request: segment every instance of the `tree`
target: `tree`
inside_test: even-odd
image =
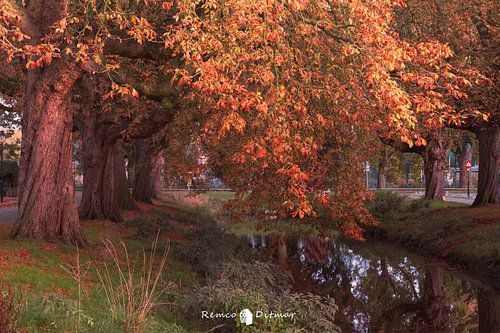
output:
[[[411,43],[401,41],[391,26],[393,9],[399,2],[333,1],[257,1],[251,2],[225,1],[223,6],[209,2],[197,7],[196,2],[180,1],[176,5],[178,23],[166,39],[184,58],[186,68],[177,71],[179,82],[193,88],[205,116],[202,140],[214,169],[222,170],[224,182],[237,191],[241,201],[248,205],[275,212],[280,216],[313,217],[319,205],[326,205],[332,221],[337,221],[345,234],[355,238],[361,238],[362,225],[374,223],[361,203],[370,197],[363,185],[362,175],[364,156],[370,156],[374,130],[383,127],[388,130],[387,137],[394,137],[409,145],[425,145],[415,126],[432,127],[432,123],[425,122],[425,114],[439,115],[451,113],[451,109],[445,101],[457,88],[451,85],[441,86],[451,80],[451,73],[443,59],[451,55],[450,49],[441,43],[428,40]],[[429,154],[429,164],[434,162],[436,154]],[[436,78],[435,71],[444,74]]]
[[[152,203],[152,199],[157,199],[161,185],[160,185],[163,178],[162,174],[164,162],[162,151],[157,149],[151,141],[141,140],[135,140],[133,144],[133,151],[132,156],[134,160],[133,196],[136,201],[148,203]]]
[[[31,185],[53,191],[58,204],[46,209],[49,199],[39,199],[41,191],[24,191],[15,234],[81,243],[74,204],[70,196],[70,144],[72,107],[70,103],[73,89],[82,73],[107,75],[112,91],[104,96],[143,96],[162,104],[163,97],[172,95],[170,87],[163,81],[163,89],[147,89],[148,77],[173,76],[171,82],[198,104],[187,112],[200,113],[199,143],[213,156],[212,161],[222,168],[225,180],[237,190],[241,201],[262,211],[269,209],[282,216],[291,215],[302,218],[315,215],[318,206],[325,206],[332,220],[350,237],[361,238],[362,226],[375,223],[362,203],[370,197],[361,179],[364,156],[371,154],[372,130],[386,124],[391,130],[387,134],[409,144],[421,139],[414,131],[418,121],[413,103],[418,105],[418,115],[428,112],[439,115],[448,109],[439,95],[442,80],[432,76],[434,66],[447,75],[450,71],[438,66],[450,53],[448,47],[435,41],[401,42],[392,26],[394,8],[401,5],[401,1],[263,1],[207,1],[147,2],[53,1],[30,1],[26,8],[17,3],[1,2],[0,13],[2,18],[0,46],[9,59],[20,58],[28,69],[24,124],[26,146],[21,163],[21,189]],[[150,116],[131,117],[123,138],[144,138],[152,134],[136,123]],[[51,126],[37,132],[34,120]],[[32,147],[39,144],[50,149],[48,154]],[[158,113],[170,112],[173,107],[160,107]],[[454,86],[446,86],[447,93],[457,90]],[[48,122],[54,116],[58,122]]]
[[[128,161],[133,161],[133,154],[129,154],[123,147],[124,141],[132,141],[137,138],[152,136],[173,119],[175,103],[169,103],[167,97],[156,91],[155,96],[161,96],[163,102],[132,98],[102,100],[103,92],[108,91],[109,81],[93,76],[88,76],[80,83],[80,92],[82,109],[78,116],[80,127],[83,139],[84,175],[85,180],[79,214],[82,219],[109,219],[113,221],[122,221],[122,210],[134,207],[134,198],[130,195],[124,156],[129,155]],[[137,167],[138,175],[146,179],[151,176],[148,172],[143,175]],[[150,155],[146,155],[142,162],[149,163]],[[135,197],[141,201],[150,201],[151,198]]]
[[[83,245],[85,241],[81,234],[73,194],[71,174],[71,138],[73,107],[71,103],[74,87],[83,72],[110,72],[117,68],[116,61],[109,61],[117,54],[137,58],[160,58],[161,48],[151,43],[155,35],[146,19],[141,19],[131,11],[124,15],[118,15],[127,4],[111,4],[89,1],[31,1],[26,3],[1,1],[0,6],[0,15],[2,19],[0,47],[9,60],[18,59],[27,69],[23,116],[23,142],[21,162],[18,218],[11,236],[31,237],[62,241],[68,243]],[[123,86],[111,85],[116,93],[138,95],[135,89],[124,83]],[[0,83],[9,90],[14,90],[16,81],[7,79]],[[128,4],[138,10],[146,5]],[[157,13],[158,5],[147,7]],[[118,42],[125,36],[131,37],[124,43]],[[105,61],[104,52],[112,55]]]
[[[81,75],[81,71],[68,55],[61,55],[60,59],[55,59],[43,69],[30,67],[27,72],[25,99],[23,114],[23,135],[19,185],[19,208],[18,217],[11,236],[32,237],[63,241],[69,243],[83,245],[86,241],[81,233],[73,195],[71,160],[72,130],[71,93],[74,84]],[[42,43],[42,39],[49,33],[53,25],[67,16],[67,1],[30,1],[27,5],[23,22],[27,24],[32,45]],[[41,46],[32,50],[41,51]],[[22,35],[17,35],[20,40]]]
[[[465,165],[467,161],[472,161],[473,152],[471,139],[467,133],[462,133],[461,140],[459,148],[460,156],[460,178],[459,187],[463,188],[467,187],[468,171]]]
[[[498,163],[500,135],[500,117],[498,93],[498,47],[495,38],[498,34],[498,7],[493,1],[476,1],[472,3],[455,0],[442,0],[438,1],[408,1],[406,7],[401,9],[402,18],[400,22],[404,23],[400,30],[406,39],[412,41],[431,38],[448,44],[453,51],[453,56],[448,59],[450,65],[462,72],[474,73],[484,84],[468,84],[468,88],[461,93],[454,93],[458,96],[465,93],[466,99],[457,99],[451,105],[456,114],[460,115],[459,119],[445,116],[440,118],[440,123],[449,126],[469,130],[475,134],[479,142],[479,166],[478,193],[474,202],[474,206],[491,203],[500,204],[500,190],[498,184]]]
[[[445,130],[431,132],[425,137],[426,141],[426,145],[408,145],[410,144],[389,140],[383,140],[388,144],[404,153],[414,153],[418,154],[422,157],[424,164],[425,186],[425,191],[424,198],[428,200],[442,200],[444,196],[444,189],[443,185],[444,181],[444,176],[445,164],[449,150],[451,141]]]

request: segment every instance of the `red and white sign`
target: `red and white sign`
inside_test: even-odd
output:
[[[472,164],[470,160],[467,160],[464,165],[466,167],[464,168],[470,169],[472,166]]]

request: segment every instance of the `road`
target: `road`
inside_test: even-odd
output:
[[[15,222],[17,211],[17,206],[12,208],[0,208],[0,224],[11,224]],[[445,197],[445,201],[456,202],[466,204],[472,204],[474,200],[475,194],[472,194],[469,199],[466,195],[455,194]],[[420,192],[412,192],[410,193],[400,193],[410,198],[415,199],[421,198],[424,194]],[[76,201],[78,205],[81,200],[81,192],[76,192]]]
[[[0,224],[11,224],[15,222],[15,220],[17,212],[17,207],[11,207],[7,208],[0,208]],[[81,200],[81,192],[77,191],[76,194],[75,200],[77,204],[79,204]]]
[[[9,224],[14,223],[16,217],[17,211],[17,207],[14,207],[10,208],[0,208],[0,224]]]
[[[468,198],[466,194],[454,193],[446,193],[444,200],[446,201],[459,203],[471,205],[475,199],[476,193],[471,193],[470,198],[469,196]],[[421,192],[407,192],[403,193],[399,193],[402,195],[412,199],[419,199],[423,197],[425,193]]]

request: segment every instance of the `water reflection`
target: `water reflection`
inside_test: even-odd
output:
[[[500,332],[500,298],[498,292],[488,286],[465,275],[450,269],[447,265],[429,261],[422,257],[411,255],[401,249],[381,244],[357,243],[308,237],[289,239],[282,237],[270,237],[259,236],[249,236],[249,242],[252,247],[263,252],[272,260],[278,263],[281,269],[290,271],[294,277],[294,288],[298,291],[308,291],[334,297],[339,307],[337,316],[338,324],[344,332],[482,332],[489,333]]]

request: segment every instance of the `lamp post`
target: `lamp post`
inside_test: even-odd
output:
[[[365,172],[366,186],[367,190],[369,187],[369,179],[370,165],[368,161],[365,162],[364,170]]]
[[[6,139],[6,135],[4,131],[2,130],[0,130],[0,158],[1,166],[0,171],[1,169],[0,188],[0,202],[3,202],[4,200],[4,187],[3,185],[4,181],[3,172],[4,174],[3,167],[4,167],[3,162],[3,146]]]

